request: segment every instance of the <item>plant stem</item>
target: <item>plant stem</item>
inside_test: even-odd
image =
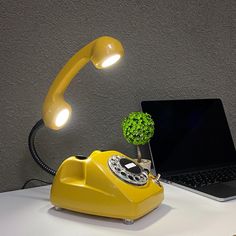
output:
[[[142,156],[141,152],[140,147],[141,146],[137,145],[137,155],[138,163],[142,162],[141,161]]]

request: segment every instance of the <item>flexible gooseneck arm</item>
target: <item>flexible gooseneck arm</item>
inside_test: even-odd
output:
[[[35,145],[35,140],[36,134],[39,129],[44,127],[44,123],[42,119],[35,124],[30,133],[28,139],[28,146],[31,154],[36,163],[44,170],[50,174],[54,176],[55,176],[56,172],[55,170],[51,168],[43,161],[42,160],[39,156],[36,150]]]
[[[40,129],[45,127],[44,123],[42,119],[40,119],[33,127],[30,132],[29,136],[28,137],[28,145],[31,155],[36,163],[45,171],[50,174],[54,176],[55,176],[56,172],[57,171],[47,165],[40,157],[36,149],[35,145],[35,141],[36,135],[37,133]],[[79,156],[81,158],[87,158],[83,155],[80,154],[75,156]]]

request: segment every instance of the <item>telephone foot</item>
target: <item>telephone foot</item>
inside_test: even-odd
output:
[[[129,219],[125,219],[124,218],[123,223],[127,225],[132,225],[134,222],[134,220]]]

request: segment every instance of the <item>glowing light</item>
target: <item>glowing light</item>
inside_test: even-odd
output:
[[[68,120],[70,115],[70,113],[68,109],[63,109],[63,110],[59,112],[56,118],[55,123],[56,126],[59,127],[63,126]]]
[[[102,63],[102,67],[105,68],[110,66],[117,62],[121,57],[121,55],[117,54],[114,55],[108,58]]]

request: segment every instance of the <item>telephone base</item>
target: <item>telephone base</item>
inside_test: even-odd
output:
[[[158,207],[161,203],[164,197],[164,191],[161,184],[155,182],[155,177],[150,174],[144,172],[142,168],[130,158],[116,151],[109,151],[103,152],[99,151],[95,151],[86,159],[79,159],[74,156],[67,159],[60,166],[53,181],[50,198],[51,202],[56,208],[60,208],[82,213],[106,217],[121,219],[127,224],[132,224],[134,220],[142,217]],[[113,172],[113,167],[119,168],[123,169],[117,172]],[[122,180],[122,174],[127,166],[126,175]],[[122,160],[119,166],[115,161]],[[142,172],[138,173],[140,167]],[[132,167],[134,171],[131,171]],[[129,176],[130,180],[127,179]]]

